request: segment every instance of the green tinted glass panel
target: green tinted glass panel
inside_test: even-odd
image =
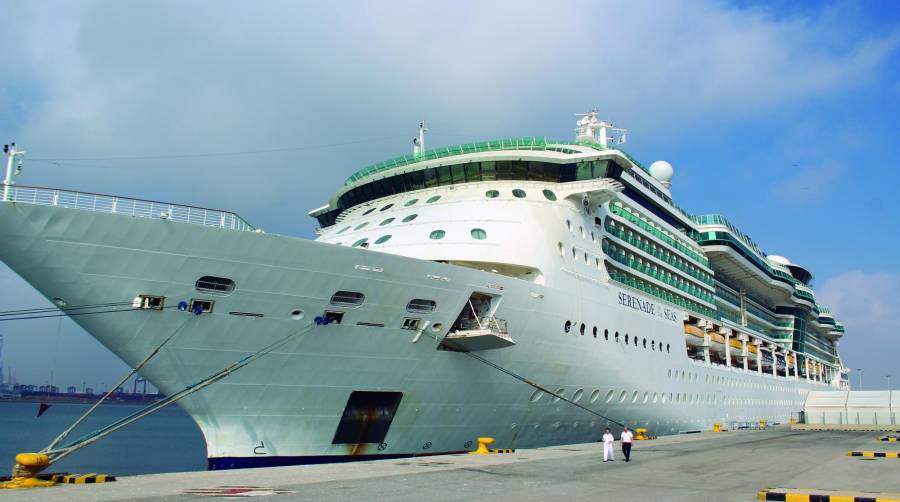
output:
[[[435,195],[426,200],[426,203],[432,203],[437,201],[442,197],[439,195]]]
[[[359,230],[367,226],[368,224],[368,222],[363,222],[355,227],[354,230]]]
[[[513,195],[518,198],[524,198],[526,197],[526,193],[524,190],[520,189],[514,189],[512,192]]]
[[[375,244],[381,244],[388,241],[392,236],[390,235],[386,235],[379,237],[375,242]]]
[[[443,238],[445,235],[445,231],[441,230],[435,230],[430,233],[429,238],[434,240],[438,240]]]
[[[479,240],[483,240],[485,239],[487,235],[484,229],[476,228],[471,230],[471,236],[475,239]]]
[[[391,217],[392,218],[388,218],[382,221],[379,225],[382,226],[389,224],[395,220],[395,218]]]
[[[495,190],[489,190],[485,192],[485,196],[488,198],[497,198],[499,195],[499,191]]]
[[[408,222],[412,221],[417,218],[417,214],[410,214],[402,219],[402,222]]]
[[[545,197],[547,199],[551,201],[556,201],[557,199],[555,193],[548,189],[544,189],[542,193]]]
[[[404,207],[408,207],[418,202],[418,199],[412,199],[404,203]]]

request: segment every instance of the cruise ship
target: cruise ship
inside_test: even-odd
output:
[[[769,254],[720,214],[691,215],[672,201],[673,166],[661,160],[646,167],[622,149],[626,133],[592,112],[578,115],[574,142],[527,137],[427,149],[423,122],[411,154],[370,165],[349,176],[324,205],[308,213],[320,223],[313,240],[262,232],[234,212],[13,183],[13,166],[22,152],[6,147],[7,171],[0,208],[0,259],[64,312],[85,308],[70,318],[132,367],[170,339],[140,373],[169,396],[252,354],[262,355],[179,403],[199,425],[206,442],[210,470],[425,455],[472,450],[477,436],[492,436],[500,448],[523,448],[597,441],[605,427],[647,428],[655,436],[711,429],[715,423],[785,422],[801,408],[809,391],[847,388],[847,372],[837,351],[844,328],[827,308],[817,303],[810,270],[784,257]],[[109,312],[89,309],[99,305],[127,305]]]

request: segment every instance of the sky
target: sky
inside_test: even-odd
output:
[[[685,1],[327,2],[230,1],[62,2],[0,0],[2,64],[0,71],[0,142],[15,141],[28,152],[20,182],[234,210],[265,231],[311,238],[316,222],[305,213],[322,205],[349,175],[367,165],[410,152],[418,121],[428,120],[427,147],[520,136],[573,140],[575,113],[597,108],[604,119],[629,129],[626,150],[647,165],[662,158],[674,165],[673,196],[680,205],[695,214],[722,213],[770,254],[782,255],[814,271],[818,303],[831,307],[847,328],[839,349],[848,368],[862,368],[864,389],[887,388],[889,373],[899,380],[900,266],[896,258],[900,235],[898,140],[900,133],[900,2]],[[128,369],[67,318],[0,324],[5,340],[3,362],[24,382],[104,386]],[[12,272],[0,264],[0,310],[50,305]]]

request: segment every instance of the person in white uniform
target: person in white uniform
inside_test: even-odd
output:
[[[623,453],[625,457],[626,462],[630,462],[630,456],[632,444],[634,436],[626,425],[621,435],[621,444]]]
[[[613,444],[615,439],[608,428],[607,428],[604,435],[602,436],[603,446],[603,461],[606,462],[609,460],[614,461],[614,455]]]

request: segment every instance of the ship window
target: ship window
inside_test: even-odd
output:
[[[570,233],[572,228],[571,226],[571,222],[570,220],[566,220],[566,225],[568,231],[569,229]]]
[[[485,192],[485,196],[488,198],[497,198],[499,195],[499,191],[495,190],[489,190]]]
[[[591,394],[590,398],[590,402],[593,403],[598,399],[600,394],[600,390],[599,389],[595,389]]]
[[[441,195],[436,195],[431,197],[426,200],[426,203],[433,203],[437,201],[441,198]]]
[[[211,313],[213,309],[214,302],[210,300],[204,300],[192,299],[189,306],[189,311],[196,314]]]
[[[134,299],[132,306],[135,308],[154,310],[163,310],[165,302],[165,297],[160,296],[140,295]]]
[[[360,239],[353,244],[352,247],[362,247],[366,248],[369,246],[367,237],[366,238]]]
[[[626,333],[624,338],[624,342],[627,346],[629,342],[629,334]]]
[[[446,232],[442,230],[435,230],[430,233],[429,238],[433,240],[439,240],[443,238],[445,236]]]
[[[388,204],[380,209],[381,212],[385,211],[391,208],[394,204],[390,203],[392,204]]]
[[[476,229],[472,229],[470,233],[472,237],[473,238],[477,240],[482,240],[486,239],[486,234],[485,230],[478,228],[474,228]]]
[[[638,346],[639,337],[635,336],[633,340],[636,347]]]
[[[564,256],[565,254],[564,247],[562,243],[560,242],[558,242],[558,247],[560,255],[560,256]]]
[[[520,189],[514,189],[512,192],[513,196],[517,198],[524,198],[526,197],[526,193],[524,190]]]
[[[350,229],[351,227],[352,226],[347,226],[337,232],[337,234],[341,234]]]
[[[544,189],[542,193],[545,197],[547,199],[551,201],[556,201],[557,199],[556,195],[552,191],[548,189]]]
[[[406,307],[407,311],[417,313],[428,313],[433,312],[436,308],[436,302],[432,300],[422,299],[413,299],[408,302]]]
[[[203,276],[197,280],[195,286],[197,290],[224,294],[231,293],[235,288],[235,284],[233,280],[227,278],[211,276]]]
[[[373,207],[373,208],[368,209],[367,211],[363,213],[363,216],[367,215],[371,213],[377,209]]]
[[[564,331],[565,333],[569,333],[571,329],[572,323],[572,322],[567,320],[564,325]]]
[[[417,218],[417,214],[410,214],[402,219],[402,223],[403,221],[404,223],[412,221]]]
[[[332,295],[330,302],[332,305],[351,306],[357,306],[362,304],[365,299],[365,295],[359,292],[345,291],[338,291]]]
[[[648,348],[647,347],[647,342],[646,338],[644,338],[642,344],[644,349]]]
[[[608,329],[604,329],[604,339],[608,341],[609,339],[609,334]]]
[[[404,203],[404,207],[408,207],[417,203],[418,201],[418,199],[414,198]]]
[[[409,330],[418,330],[419,328],[420,319],[412,318],[405,318],[402,325],[402,329]]]
[[[668,344],[666,344],[666,352],[670,352],[670,345]]]
[[[619,341],[619,333],[617,332],[615,332],[614,337],[614,341],[618,343]]]
[[[382,221],[379,225],[382,226],[389,224],[395,220],[395,218],[391,217]]]
[[[593,338],[597,338],[598,332],[598,330],[596,326],[595,325],[592,329]]]
[[[368,222],[363,222],[355,227],[354,230],[359,230],[367,226],[368,224]]]
[[[389,233],[388,235],[384,235],[378,238],[374,243],[375,244],[382,244],[386,242],[391,239],[392,236]]]
[[[583,336],[584,336],[586,327],[584,323],[581,323],[580,326],[580,335]]]
[[[606,403],[608,403],[612,401],[614,394],[614,390],[609,390],[606,396]]]

